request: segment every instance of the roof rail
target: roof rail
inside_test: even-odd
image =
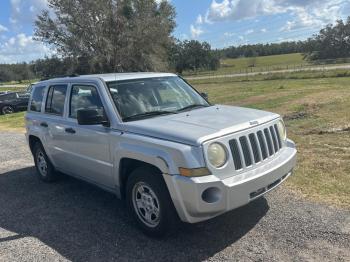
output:
[[[78,77],[81,75],[75,73],[68,75],[60,75],[49,77],[45,77],[39,80],[41,81],[45,81],[50,79],[59,78],[63,78],[74,77]]]
[[[79,77],[81,75],[74,73],[68,76],[69,77]]]

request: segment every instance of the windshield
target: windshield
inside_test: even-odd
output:
[[[121,81],[107,82],[107,85],[112,96],[114,102],[120,114],[124,121],[128,121],[139,120],[145,118],[153,117],[166,114],[174,114],[182,111],[193,110],[197,108],[210,106],[210,104],[189,85],[185,81],[178,77],[174,76],[175,77],[167,77],[140,79],[126,80]]]

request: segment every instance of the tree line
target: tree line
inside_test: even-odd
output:
[[[286,42],[277,43],[257,44],[250,44],[238,46],[233,46],[216,51],[221,58],[228,58],[249,57],[264,56],[275,55],[295,53],[302,53],[306,51],[305,45],[305,41],[288,41]]]
[[[306,60],[312,60],[345,58],[350,57],[350,17],[348,17],[346,21],[338,20],[334,25],[330,24],[320,30],[318,34],[316,34],[304,41],[289,41],[278,43],[256,44],[236,46],[233,46],[216,51],[220,58],[227,58],[250,57],[276,55],[294,53],[303,53]]]
[[[37,78],[37,76],[32,69],[32,63],[28,64],[29,63],[20,63],[16,64],[0,64],[0,82],[15,81],[20,81],[24,80]]]
[[[28,64],[24,63],[9,65],[0,65],[0,81],[5,81],[78,74],[148,71],[173,71],[179,73],[184,71],[211,70],[219,69],[221,58],[252,57],[301,52],[305,54],[305,59],[319,59],[349,56],[350,46],[350,18],[345,22],[337,21],[336,25],[329,25],[318,34],[305,41],[235,46],[213,51],[209,43],[192,40],[179,41],[172,36],[176,24],[175,20],[176,14],[175,9],[170,1],[140,0],[103,0],[99,1],[87,0],[48,0],[50,9],[43,12],[38,16],[35,25],[35,40],[43,42],[56,50],[56,56],[39,59]]]

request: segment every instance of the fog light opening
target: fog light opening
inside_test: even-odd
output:
[[[218,188],[214,187],[210,187],[203,191],[202,196],[203,201],[204,201],[211,204],[212,203],[218,202],[221,199],[222,195],[221,190]]]

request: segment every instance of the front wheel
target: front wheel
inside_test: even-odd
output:
[[[177,223],[177,215],[170,196],[165,184],[160,174],[157,174],[156,171],[151,168],[146,168],[142,167],[135,170],[130,176],[127,182],[126,198],[129,211],[132,214],[141,230],[146,234],[153,237],[160,237],[172,231]]]
[[[9,105],[6,105],[1,108],[1,112],[3,115],[10,114],[14,113],[15,111],[13,107]]]

